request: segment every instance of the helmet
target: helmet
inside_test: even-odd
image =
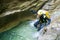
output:
[[[39,10],[37,13],[38,15],[42,15],[43,14],[43,10]]]

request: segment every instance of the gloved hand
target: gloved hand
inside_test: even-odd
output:
[[[34,14],[37,14],[37,11],[33,10],[28,10]]]

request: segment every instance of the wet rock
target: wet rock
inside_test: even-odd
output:
[[[49,26],[47,26],[47,32],[45,32],[45,34],[44,34],[42,36],[41,35],[38,37],[38,40],[59,40],[60,39],[60,23],[59,23],[60,21],[59,21],[60,20],[59,18],[60,18],[60,16],[59,15],[60,15],[60,13],[59,12],[60,10],[59,11],[58,10],[54,12],[52,16],[55,14],[56,14],[56,17],[54,16],[55,18],[52,17],[52,19],[54,19],[54,20],[52,20],[51,24]],[[58,12],[59,14],[57,14]],[[55,18],[57,18],[55,19]],[[57,19],[57,20],[56,20]],[[42,32],[43,32],[43,31]]]

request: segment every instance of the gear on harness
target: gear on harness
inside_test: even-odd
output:
[[[47,16],[46,18],[45,14],[42,14],[39,19],[40,23],[47,23]]]

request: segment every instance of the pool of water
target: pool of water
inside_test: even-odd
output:
[[[24,22],[11,29],[5,32],[1,33],[0,34],[0,40],[35,40],[37,39],[33,38],[34,34],[36,31],[36,29],[30,25],[30,21],[26,21],[28,22]]]

